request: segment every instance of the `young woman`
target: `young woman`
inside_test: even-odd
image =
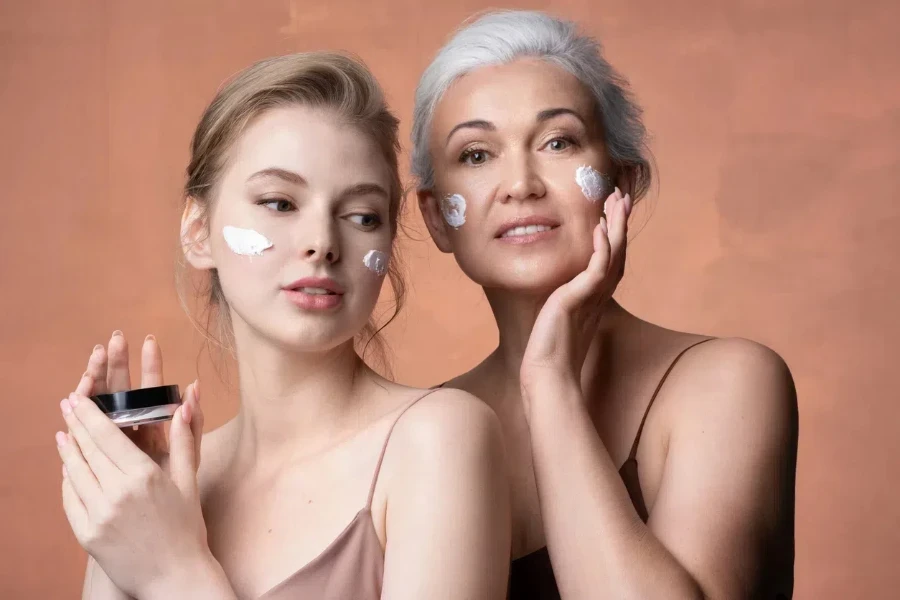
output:
[[[84,598],[296,598],[339,599],[503,598],[507,585],[509,537],[508,493],[501,429],[491,409],[464,391],[410,389],[377,376],[354,351],[354,338],[365,329],[388,271],[402,193],[397,167],[397,122],[387,109],[377,83],[363,66],[340,55],[311,52],[267,60],[248,68],[222,89],[205,112],[193,138],[181,232],[186,261],[210,276],[210,299],[231,339],[240,377],[240,408],[236,418],[203,438],[202,453],[196,454],[202,428],[198,386],[191,385],[171,424],[168,458],[154,462],[84,396],[128,387],[125,337],[116,331],[107,349],[97,347],[77,391],[60,403],[69,432],[56,434],[64,465],[63,496],[65,511],[78,540],[92,557],[84,589]],[[156,341],[149,337],[143,348],[145,386],[162,384],[161,359]]]
[[[644,126],[625,82],[601,56],[598,43],[578,33],[574,25],[539,13],[511,11],[487,14],[457,32],[425,71],[417,88],[413,129],[413,170],[419,181],[419,204],[435,244],[444,252],[452,252],[463,271],[483,287],[499,328],[499,347],[475,367],[444,385],[482,397],[497,412],[504,430],[511,474],[514,525],[510,598],[788,598],[792,592],[794,478],[797,446],[797,406],[792,379],[784,362],[770,349],[744,339],[718,339],[665,329],[630,314],[611,297],[624,267],[628,215],[650,185]]]

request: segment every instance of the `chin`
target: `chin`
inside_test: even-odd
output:
[[[291,353],[312,354],[329,352],[353,339],[353,331],[347,331],[347,327],[324,326],[319,324],[297,327],[288,327],[282,326],[270,331],[270,336],[276,344]]]
[[[499,262],[488,265],[484,265],[484,269],[470,273],[464,269],[470,278],[483,287],[518,292],[530,295],[548,295],[586,269],[590,256],[578,262],[570,256],[561,261],[515,260],[503,263]]]

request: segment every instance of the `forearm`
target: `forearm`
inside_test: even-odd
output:
[[[638,516],[614,464],[595,428],[577,390],[562,392],[562,386],[548,387],[545,397],[530,395],[530,423],[534,467],[547,542],[561,595],[566,600],[589,598],[667,598],[690,599],[703,598],[704,594],[694,579],[656,538]]]

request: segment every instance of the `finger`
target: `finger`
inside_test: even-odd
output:
[[[74,394],[70,394],[69,398],[62,400],[60,406],[65,420],[70,432],[70,437],[74,439],[82,457],[85,461],[102,489],[108,489],[116,484],[117,478],[121,476],[121,472],[104,452],[97,445],[93,436],[98,434],[91,431],[81,422],[76,413],[72,401]],[[89,399],[81,403],[88,403],[93,404]],[[106,418],[110,425],[116,427]]]
[[[605,219],[601,217],[601,221],[594,231],[594,241],[595,251],[592,255],[587,268],[560,289],[563,293],[561,300],[563,308],[567,310],[574,310],[583,304],[592,296],[602,292],[610,258],[610,248],[606,232],[604,230],[606,226]]]
[[[153,335],[148,335],[145,339],[142,347],[141,366],[141,388],[162,386],[164,382],[161,350],[158,343]]]
[[[194,442],[194,449],[195,467],[199,469],[201,453],[201,444],[203,432],[204,420],[204,416],[200,402],[200,387],[199,380],[195,380],[192,386],[192,397],[188,407],[187,420],[190,424],[191,431]]]
[[[176,411],[171,423],[169,446],[169,467],[172,480],[186,497],[193,497],[196,492],[196,467],[194,437],[192,434],[190,425],[185,418],[185,410],[186,404],[183,403]]]
[[[128,473],[137,468],[146,467],[149,459],[123,432],[119,427],[108,418],[90,399],[71,393],[68,399],[73,409],[72,416],[71,430],[77,441],[81,444],[80,434],[87,437],[86,443],[92,444],[99,454],[107,459],[115,468],[124,473]],[[83,453],[85,448],[81,445]]]
[[[61,403],[67,424],[84,457],[104,490],[113,489],[120,485],[122,476],[144,467],[149,458],[135,446],[113,422],[89,399],[73,394]]]
[[[88,510],[95,509],[101,505],[104,499],[102,489],[94,473],[86,461],[78,445],[71,435],[61,432],[56,432],[56,438],[57,448],[64,465],[67,474],[67,478],[70,482],[82,503]]]
[[[108,345],[108,371],[106,376],[108,392],[114,392],[123,391],[131,389],[128,356],[128,350],[127,343],[121,331],[116,330],[113,334]]]
[[[88,393],[83,392],[80,385],[76,392],[86,396],[103,394],[107,393],[107,353],[105,348],[101,345],[96,345],[88,362],[86,374],[88,376],[91,389]]]
[[[83,539],[83,532],[87,530],[89,523],[88,511],[75,489],[64,465],[63,468],[62,497],[64,512],[77,539]]]
[[[624,265],[627,227],[626,196],[622,196],[617,187],[615,192],[607,201],[605,210],[609,221],[609,238],[611,257],[608,271],[613,279],[618,279]]]

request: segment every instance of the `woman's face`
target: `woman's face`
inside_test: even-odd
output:
[[[271,109],[255,118],[229,151],[227,164],[218,183],[215,200],[209,219],[209,240],[187,254],[197,268],[216,268],[236,331],[242,328],[285,347],[302,351],[325,351],[351,339],[367,322],[377,300],[391,252],[392,234],[389,219],[391,181],[387,164],[375,143],[354,127],[344,124],[330,111],[299,106]],[[191,228],[191,216],[187,210],[185,227]]]
[[[419,191],[419,203],[433,238],[441,250],[453,253],[462,270],[481,286],[541,293],[554,289],[585,268],[593,251],[592,233],[602,214],[604,200],[613,191],[610,167],[592,96],[573,75],[547,62],[525,58],[509,64],[480,68],[460,78],[450,87],[436,107],[430,134],[430,150],[435,172],[435,189]],[[580,184],[594,184],[588,199]],[[461,215],[463,199],[465,206],[464,223]],[[579,167],[592,167],[581,171],[577,181]]]

